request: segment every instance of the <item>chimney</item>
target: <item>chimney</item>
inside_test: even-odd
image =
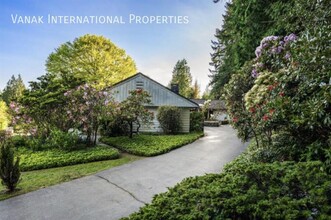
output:
[[[171,84],[171,89],[174,93],[178,94],[179,92],[179,85],[177,84]]]

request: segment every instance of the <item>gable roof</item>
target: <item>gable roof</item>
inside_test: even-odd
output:
[[[208,109],[213,110],[226,110],[226,106],[224,101],[220,100],[211,100],[209,105]],[[204,104],[207,100],[203,99],[192,99],[190,100],[196,103],[200,106],[203,106]]]
[[[180,107],[191,108],[199,108],[198,104],[174,92],[173,91],[147,76],[139,72],[136,74],[113,85],[110,89],[114,92],[113,96],[114,96],[115,101],[121,102],[125,100],[129,95],[129,91],[135,90],[141,88],[146,91],[150,93],[151,97],[151,103],[147,106],[159,106],[168,105]]]

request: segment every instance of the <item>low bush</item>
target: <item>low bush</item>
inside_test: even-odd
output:
[[[158,108],[157,118],[164,133],[167,134],[175,134],[180,132],[181,126],[181,122],[180,118],[181,111],[178,107],[172,106],[162,106]]]
[[[46,148],[56,148],[66,150],[74,150],[78,148],[78,145],[77,145],[79,138],[78,134],[74,132],[70,133],[61,131],[61,130],[56,129],[52,129],[49,136],[46,140]]]
[[[87,148],[83,149],[74,151],[66,151],[58,149],[49,149],[41,151],[33,151],[29,149],[25,148],[19,148],[16,153],[20,158],[20,166],[22,171],[35,170],[39,169],[43,169],[55,167],[60,167],[70,165],[92,162],[93,161],[97,161],[115,159],[119,158],[119,154],[118,150],[109,147],[103,146],[95,146],[97,147]]]
[[[28,138],[29,137],[19,135],[15,135],[15,136],[10,137],[10,139],[9,139],[13,146],[13,147],[17,148],[27,146]]]
[[[35,151],[43,150],[48,149],[54,149],[71,150],[75,150],[79,148],[80,147],[78,143],[79,139],[79,137],[77,133],[71,132],[72,133],[62,131],[57,129],[52,129],[48,137],[30,137],[27,139],[26,146],[31,149]]]
[[[111,121],[103,121],[101,125],[101,133],[103,136],[114,137],[119,136],[123,136],[128,134],[129,128],[128,123],[124,122],[119,115],[115,120]]]
[[[328,219],[331,215],[331,177],[321,169],[322,163],[317,161],[297,163],[291,162],[278,162],[267,164],[260,163],[260,164],[249,162],[245,157],[241,157],[228,165],[224,168],[224,172],[220,174],[210,174],[200,177],[191,177],[178,184],[167,192],[158,195],[153,199],[152,203],[147,205],[126,219],[236,219]]]
[[[16,161],[14,155],[14,154],[11,143],[6,141],[2,141],[4,142],[0,142],[0,176],[2,184],[3,185],[7,188],[9,192],[10,192],[14,191],[20,179],[19,159],[17,156]]]
[[[197,112],[195,111],[190,113],[190,132],[203,132],[204,128],[203,121],[204,123],[204,116],[203,112]]]
[[[128,137],[119,137],[101,138],[100,142],[101,141],[112,146],[129,153],[140,156],[153,156],[163,154],[187,144],[192,142],[196,140],[204,134],[202,133],[189,133],[191,134],[169,135],[143,135],[143,134],[135,136],[132,139]]]

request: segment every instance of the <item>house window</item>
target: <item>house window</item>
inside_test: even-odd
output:
[[[137,91],[139,89],[144,89],[144,82],[142,81],[136,81],[136,87]]]

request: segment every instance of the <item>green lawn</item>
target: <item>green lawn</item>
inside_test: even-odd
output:
[[[107,144],[129,153],[136,155],[143,156],[153,156],[162,154],[192,142],[203,136],[203,133],[188,133],[190,134],[166,135],[149,135],[143,134],[134,136],[131,140],[129,137],[111,137],[107,138],[105,137],[100,140]]]
[[[22,147],[18,148],[16,153],[20,158],[20,167],[22,171],[27,171],[65,166],[78,164],[106,160],[115,159],[119,158],[119,154],[118,150],[111,147],[105,146],[97,146],[95,147],[88,148],[72,151],[66,151],[58,149],[47,149],[40,151],[33,151],[29,149]]]
[[[57,184],[75,179],[81,177],[93,174],[98,172],[104,170],[140,159],[140,157],[129,155],[123,154],[120,159],[94,162],[76,165],[48,169],[32,171],[27,172],[23,172],[21,176],[21,181],[18,186],[18,190],[13,193],[9,194],[5,192],[4,187],[0,184],[0,200],[2,200],[22,194]]]

